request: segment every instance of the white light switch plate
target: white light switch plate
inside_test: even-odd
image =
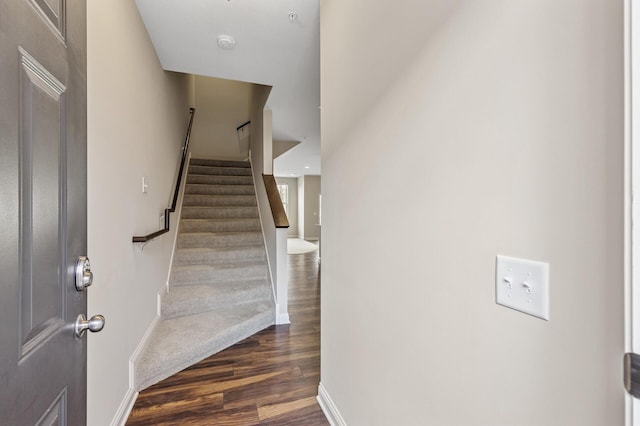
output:
[[[498,255],[496,262],[496,303],[538,317],[545,320],[549,320],[549,264],[540,262]]]

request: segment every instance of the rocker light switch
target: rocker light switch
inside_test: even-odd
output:
[[[549,264],[545,263],[497,255],[496,263],[496,303],[545,320],[549,320]]]

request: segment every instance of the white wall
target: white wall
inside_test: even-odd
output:
[[[110,424],[129,392],[129,359],[155,316],[157,294],[166,285],[176,220],[172,219],[172,232],[150,243],[144,248],[131,242],[132,236],[149,233],[160,228],[160,212],[168,205],[188,120],[189,77],[162,71],[133,1],[125,0],[88,2],[88,252],[94,273],[94,285],[88,289],[88,315],[103,314],[107,320],[104,331],[88,337],[88,424],[95,426]],[[146,176],[149,185],[148,194],[141,193],[141,177]]]
[[[277,283],[277,274],[276,261],[277,257],[276,236],[276,229],[262,176],[264,174],[270,174],[265,169],[266,158],[267,154],[264,145],[264,133],[265,127],[264,122],[265,116],[264,111],[264,107],[271,91],[271,86],[254,85],[252,98],[250,147],[252,168],[261,223],[265,241],[265,245],[272,278],[272,283]]]
[[[623,331],[623,115],[622,0],[487,0],[382,2],[322,0],[322,179],[323,217],[321,383],[348,425],[621,425],[625,416],[622,377]],[[496,253],[550,262],[551,317],[548,322],[496,305],[494,275]]]
[[[238,160],[244,160],[247,154],[240,151],[236,128],[249,121],[252,87],[251,83],[242,82],[199,76],[194,77],[195,84],[194,92],[198,118],[193,127],[191,145],[192,154],[194,158],[208,158]]]
[[[253,175],[259,212],[265,243],[265,247],[270,270],[276,305],[275,320],[276,324],[289,324],[288,305],[287,239],[287,228],[276,228],[264,184],[263,174],[272,174],[272,144],[271,125],[272,115],[270,110],[265,110],[264,107],[271,91],[271,86],[254,85],[251,106],[251,125],[250,148]]]
[[[275,179],[279,185],[288,185],[288,209],[287,214],[290,226],[288,230],[288,237],[298,237],[299,234],[298,229],[298,178],[292,178],[276,177]]]

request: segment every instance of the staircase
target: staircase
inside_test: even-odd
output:
[[[275,315],[272,289],[249,162],[192,159],[189,167],[168,294],[163,297],[161,305],[161,318],[137,361],[135,373],[137,390],[141,390],[273,324]]]

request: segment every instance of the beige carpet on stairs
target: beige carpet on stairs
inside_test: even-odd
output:
[[[192,159],[189,167],[168,294],[163,297],[161,305],[161,318],[148,340],[135,366],[136,390],[141,390],[180,371],[193,364],[250,336],[274,323],[275,307],[250,166],[247,162]]]

